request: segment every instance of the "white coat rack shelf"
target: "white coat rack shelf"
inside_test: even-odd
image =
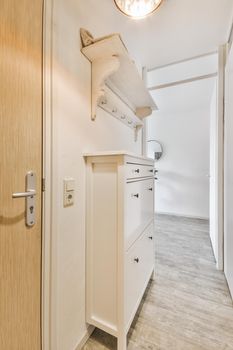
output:
[[[97,105],[124,123],[129,127],[135,129],[137,135],[138,130],[143,127],[142,119],[150,115],[157,107],[143,82],[135,64],[130,57],[128,52],[119,34],[114,34],[103,38],[95,40],[89,45],[82,48],[82,52],[92,65],[92,113],[91,117],[94,121],[96,117]]]

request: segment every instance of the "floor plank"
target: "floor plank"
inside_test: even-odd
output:
[[[215,262],[209,236],[209,226],[206,220],[193,219],[162,215],[158,215],[156,219],[156,280],[149,285],[128,335],[128,350],[135,350],[149,349],[154,350],[233,350],[233,306],[224,274],[216,269]],[[96,329],[82,350],[117,350],[116,339],[101,331]]]

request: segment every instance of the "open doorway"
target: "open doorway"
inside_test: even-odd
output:
[[[223,47],[218,51],[165,66],[157,67],[148,71],[147,82],[152,95],[157,101],[159,108],[146,122],[146,152],[148,156],[154,156],[154,150],[155,140],[161,143],[163,150],[163,155],[156,163],[157,174],[155,197],[155,209],[156,213],[188,218],[194,218],[209,221],[209,232],[216,264],[219,269],[223,270],[222,209],[222,183],[221,170],[222,158],[221,154],[223,141],[221,118],[221,112],[223,108],[221,104],[222,84],[221,68],[223,64],[224,54]]]

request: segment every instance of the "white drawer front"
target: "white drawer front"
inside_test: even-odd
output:
[[[153,176],[154,170],[153,166],[151,165],[144,165],[132,164],[128,163],[126,166],[126,179],[140,178],[143,177],[149,177]]]
[[[154,268],[154,242],[153,223],[145,231],[142,237],[140,237],[126,254],[125,267],[125,326],[129,327],[134,317],[140,302],[149,280],[151,274]]]
[[[127,250],[139,236],[149,222],[153,219],[154,211],[154,205],[153,207],[154,199],[154,179],[149,179],[141,181],[134,182],[130,182],[126,184],[126,195],[125,218],[125,245]]]
[[[155,243],[154,228],[154,224],[152,223],[145,231],[145,233],[143,237],[143,239],[145,246],[145,250],[146,254],[144,257],[145,264],[144,265],[144,271],[145,277],[148,276],[148,271],[150,271],[154,268],[155,262]]]

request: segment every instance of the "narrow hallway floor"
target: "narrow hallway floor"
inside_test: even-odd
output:
[[[216,269],[208,231],[208,221],[163,215],[158,215],[156,219],[156,280],[150,283],[136,317],[128,335],[128,350],[141,350],[145,349],[158,350],[233,350],[233,307],[224,274]],[[116,339],[99,330],[95,331],[82,350],[117,350]]]

